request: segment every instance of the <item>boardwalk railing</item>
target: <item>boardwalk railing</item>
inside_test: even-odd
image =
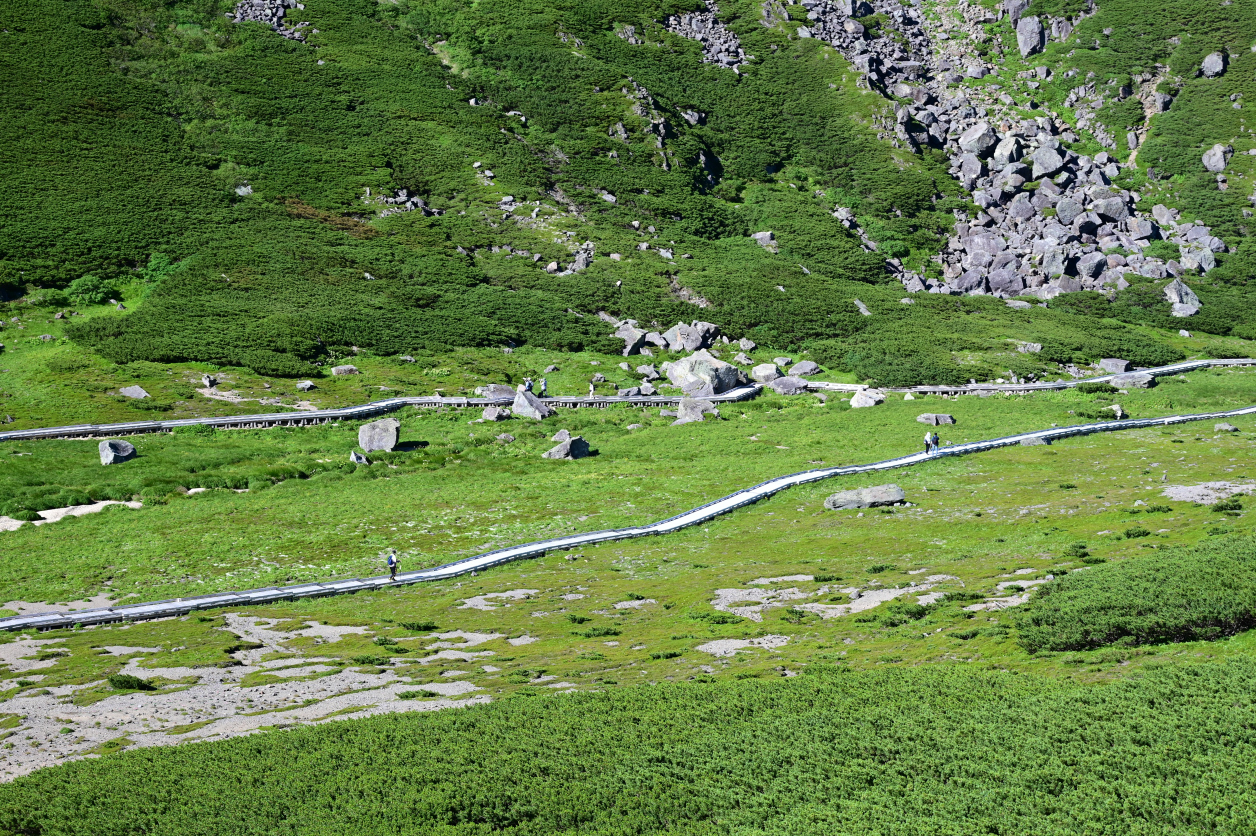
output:
[[[483,408],[489,406],[509,406],[512,398],[479,398],[427,396],[393,398],[360,405],[334,409],[221,417],[64,426],[0,432],[0,442],[42,439],[93,438],[173,431],[181,427],[201,425],[224,429],[243,429],[282,426],[305,426],[344,420],[362,420],[376,417],[409,406],[420,408]],[[1084,383],[1109,381],[1117,375],[1105,375],[1082,380],[1016,384],[972,384],[965,386],[927,386],[885,389],[889,391],[923,394],[980,394],[994,392],[1012,393],[1066,389]],[[604,408],[616,405],[643,407],[675,406],[683,399],[683,394],[628,397],[553,397],[541,399],[549,406],[563,408]],[[1154,376],[1167,376],[1210,367],[1256,365],[1256,358],[1190,361],[1141,371]],[[755,397],[764,386],[753,383],[705,399],[717,404],[741,401]],[[817,391],[857,391],[865,386],[808,381],[808,388]]]
[[[228,606],[244,606],[378,589],[386,587],[446,579],[513,561],[604,542],[669,533],[705,522],[795,486],[844,475],[876,472],[915,465],[938,457],[955,456],[990,450],[1036,439],[1046,442],[1073,436],[1163,426],[1202,420],[1216,420],[1256,414],[1256,406],[1234,410],[1146,419],[1133,419],[1050,429],[950,446],[930,455],[922,452],[870,464],[816,469],[775,478],[669,518],[641,527],[599,531],[548,539],[491,551],[428,569],[398,574],[394,582],[386,576],[301,584],[213,594],[170,600],[59,613],[38,613],[0,619],[0,630],[43,630],[187,615],[191,611]]]

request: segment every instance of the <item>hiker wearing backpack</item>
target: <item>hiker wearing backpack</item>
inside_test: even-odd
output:
[[[399,561],[395,551],[390,551],[387,559],[387,563],[390,574],[389,581],[396,581],[396,576],[399,566]]]

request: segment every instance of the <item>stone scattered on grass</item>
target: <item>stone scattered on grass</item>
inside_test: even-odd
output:
[[[887,506],[899,504],[906,500],[905,491],[895,484],[887,484],[878,486],[838,492],[828,497],[825,501],[824,505],[827,510],[848,510]]]
[[[119,390],[121,395],[133,399],[143,399],[151,397],[143,388],[137,385],[122,388]]]
[[[358,435],[359,446],[364,452],[385,451],[392,451],[398,443],[400,423],[398,419],[390,417],[363,425],[359,430]]]
[[[573,460],[587,457],[590,451],[588,443],[581,436],[573,436],[563,441],[543,454],[543,458]]]
[[[100,442],[98,446],[101,464],[108,465],[124,462],[134,457],[136,453],[134,446],[128,442],[121,440],[106,440]]]
[[[948,425],[954,425],[956,422],[953,416],[946,414],[925,413],[918,416],[916,420],[921,423],[933,426]]]

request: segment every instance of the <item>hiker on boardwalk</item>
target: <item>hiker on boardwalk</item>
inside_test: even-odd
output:
[[[533,391],[533,378],[527,377],[524,381],[524,390],[530,393]]]
[[[541,397],[545,397],[547,389],[547,380],[543,377],[540,381],[539,393]]]
[[[390,551],[387,559],[387,563],[390,574],[389,581],[395,581],[399,565],[399,561],[395,551]]]
[[[595,385],[593,381],[590,381],[589,386],[588,397],[592,398],[595,397]]]
[[[932,442],[931,444],[932,435],[931,431],[926,431],[923,438],[924,446],[924,453],[929,455],[932,451]]]
[[[934,453],[938,452],[939,446],[939,437],[935,430],[930,435],[930,440],[931,452]]]

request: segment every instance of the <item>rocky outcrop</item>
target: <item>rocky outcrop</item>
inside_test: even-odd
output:
[[[1184,283],[1180,279],[1176,279],[1164,288],[1165,298],[1173,305],[1171,314],[1175,317],[1186,317],[1194,315],[1201,309],[1201,304],[1197,295]]]
[[[515,393],[515,397],[511,407],[511,412],[515,417],[528,418],[539,421],[553,415],[554,411],[539,398],[530,392],[520,390]]]
[[[865,408],[875,406],[884,402],[885,396],[883,392],[873,389],[866,388],[858,391],[851,397],[850,404],[851,408]]]
[[[750,59],[741,46],[738,37],[718,19],[719,9],[714,0],[708,0],[705,4],[707,11],[689,12],[669,16],[664,23],[666,30],[701,43],[704,61],[736,70]]]
[[[802,378],[790,376],[786,376],[769,381],[768,385],[774,392],[784,395],[795,395],[807,393],[807,382]]]
[[[298,23],[290,27],[285,20],[289,9],[304,10],[304,4],[293,0],[242,0],[235,7],[232,19],[235,23],[248,21],[262,23],[284,37],[293,40],[304,42],[307,36],[300,29],[309,26],[308,22]]]
[[[718,418],[720,414],[714,404],[707,400],[685,398],[680,402],[676,414],[677,420],[673,422],[673,426],[704,421],[706,414]]]
[[[737,387],[745,382],[743,373],[734,366],[718,359],[705,350],[701,350],[681,360],[666,365],[666,372],[669,380],[675,385],[679,386],[688,393],[695,387],[709,388],[709,394],[718,394]]]
[[[590,452],[589,444],[580,436],[573,436],[564,440],[543,454],[543,458],[572,460],[587,457]]]

